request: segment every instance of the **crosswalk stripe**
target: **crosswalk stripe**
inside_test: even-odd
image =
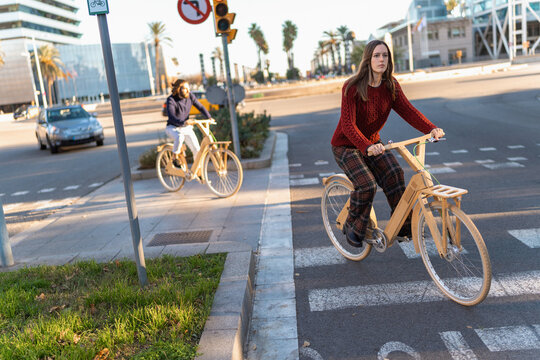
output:
[[[53,191],[57,188],[46,188],[39,190],[38,193],[48,193]]]
[[[299,179],[304,178],[304,175],[302,174],[298,174],[294,175],[290,175],[289,178],[292,179]]]
[[[458,149],[460,150],[452,150],[451,152],[455,154],[464,153],[468,153],[468,150],[462,149]]]
[[[327,177],[337,174],[334,172],[330,172],[326,173],[319,173],[319,177]]]
[[[475,331],[480,338],[488,348],[492,352],[519,350],[533,350],[540,349],[540,339],[537,332],[540,325],[535,325],[531,326],[511,326],[496,328],[475,329]]]
[[[482,147],[484,148],[479,148],[480,151],[496,151],[496,148],[492,147]]]
[[[503,168],[512,168],[525,167],[524,165],[516,162],[507,162],[503,163],[497,163],[487,164],[483,164],[481,165],[491,170],[495,170]]]
[[[430,279],[429,281],[420,281],[374,285],[352,286],[327,289],[315,289],[310,291],[308,296],[309,300],[310,311],[325,311],[362,306],[378,306],[429,302],[442,301],[447,299]],[[489,297],[495,297],[516,296],[534,294],[540,294],[540,282],[536,279],[540,278],[540,271],[531,271],[501,275],[493,278],[492,285]],[[476,279],[467,278],[458,280],[462,282],[476,282]]]
[[[424,155],[429,156],[436,156],[441,154],[438,152],[426,152],[426,154]]]
[[[508,232],[514,237],[530,248],[540,248],[540,228],[533,228],[531,229],[509,230]]]
[[[25,195],[29,193],[29,191],[20,191],[18,192],[12,193],[11,196],[20,196]]]
[[[495,161],[491,159],[487,159],[483,160],[475,160],[475,162],[479,164],[483,164],[494,163]]]
[[[508,157],[507,160],[512,161],[527,161],[528,159],[524,157]]]
[[[310,185],[319,184],[319,179],[317,178],[305,178],[301,179],[294,179],[290,180],[290,185],[293,186],[299,186]]]
[[[327,165],[328,163],[328,161],[322,160],[317,160],[314,164],[318,166],[323,165]]]
[[[443,166],[444,165],[447,167],[457,166],[461,166],[464,164],[460,162],[443,162]]]
[[[327,247],[321,247],[307,248],[299,249],[294,251],[295,263],[295,268],[302,268],[318,266],[332,265],[343,264],[347,262],[347,259],[342,256],[332,245]]]
[[[518,149],[525,148],[525,146],[521,145],[508,145],[510,146],[506,146],[510,149]]]
[[[289,164],[289,167],[300,167],[303,165],[300,163],[292,163],[294,164]]]
[[[441,167],[439,168],[430,168],[429,172],[433,174],[434,174],[453,173],[457,171],[449,167]]]
[[[460,332],[458,331],[449,331],[445,332],[439,333],[453,360],[476,360],[477,358],[473,351],[472,351]]]

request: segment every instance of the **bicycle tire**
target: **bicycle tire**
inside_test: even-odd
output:
[[[206,184],[210,190],[216,195],[223,198],[230,197],[238,192],[243,182],[243,171],[242,166],[237,156],[230,150],[221,148],[220,148],[209,150],[205,156],[203,168],[203,174]]]
[[[174,157],[173,149],[172,145],[166,145],[158,154],[156,160],[156,169],[158,177],[161,183],[168,191],[173,192],[179,191],[184,185],[185,181],[185,177],[170,174],[166,172],[167,165],[173,161]],[[185,171],[189,170],[186,162],[185,157],[181,156],[178,160],[181,164],[181,168]]]
[[[420,213],[417,230],[421,257],[430,276],[438,288],[450,299],[464,306],[472,306],[484,301],[490,289],[492,274],[490,260],[483,238],[471,219],[460,209],[454,205],[448,205],[447,228],[452,229],[447,236],[447,255],[443,257],[439,256],[429,228],[421,211]],[[434,217],[438,232],[441,232],[442,219],[441,215],[442,207],[440,202],[436,201],[429,204],[430,209]],[[456,230],[456,220],[460,221],[461,250],[453,244]]]
[[[337,218],[350,197],[350,193],[353,189],[353,185],[349,182],[343,181],[333,181],[325,186],[324,192],[321,201],[321,208],[323,223],[326,231],[332,243],[341,255],[350,260],[355,261],[360,261],[366,258],[371,251],[373,245],[364,242],[363,247],[359,248],[349,245],[344,234],[337,226]]]

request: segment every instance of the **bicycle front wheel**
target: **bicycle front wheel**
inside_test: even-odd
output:
[[[171,145],[167,145],[160,151],[157,157],[156,162],[156,169],[158,177],[161,183],[167,190],[172,192],[180,190],[183,186],[186,178],[172,174],[168,170],[173,166],[173,161],[175,157],[172,146]],[[182,170],[187,171],[188,167],[185,159],[182,155],[178,161],[181,165]]]
[[[220,197],[229,197],[237,193],[242,185],[243,177],[243,172],[241,164],[237,156],[231,151],[227,149],[220,148],[210,150],[206,155],[204,161],[203,174],[208,188],[216,195]]]
[[[353,189],[352,184],[339,181],[334,181],[326,186],[321,201],[321,207],[323,223],[326,231],[334,247],[347,259],[355,261],[360,261],[367,257],[371,251],[372,245],[365,242],[362,248],[354,247],[348,244],[345,236],[338,226],[337,218],[346,205],[350,197],[350,194]],[[340,223],[340,228],[344,225]]]
[[[452,300],[462,305],[469,306],[476,305],[485,299],[489,291],[492,277],[490,259],[484,242],[481,235],[472,221],[461,209],[454,205],[449,205],[446,218],[447,238],[447,254],[443,257],[439,256],[431,231],[422,212],[421,211],[418,224],[420,253],[428,272],[439,289]],[[442,207],[440,201],[432,202],[429,206],[434,218],[438,233],[442,236]]]

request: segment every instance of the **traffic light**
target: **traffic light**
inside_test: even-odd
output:
[[[228,36],[228,40],[232,41],[236,33],[236,29],[231,29],[231,25],[234,21],[235,13],[229,13],[228,5],[227,4],[227,0],[213,0],[213,4],[214,20],[215,24],[216,34],[225,34]]]

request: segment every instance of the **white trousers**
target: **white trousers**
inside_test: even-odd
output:
[[[200,149],[199,143],[197,138],[193,130],[193,126],[189,125],[181,127],[177,127],[170,125],[168,125],[165,130],[166,134],[172,139],[174,140],[173,152],[176,154],[180,154],[181,146],[185,140],[187,145],[191,151],[194,158]]]

